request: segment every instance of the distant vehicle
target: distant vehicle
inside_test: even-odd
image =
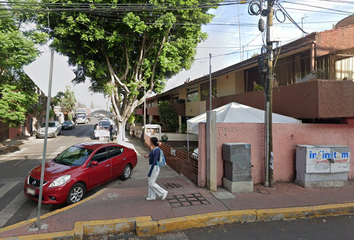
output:
[[[62,124],[62,128],[63,130],[70,129],[75,129],[75,123],[73,121],[67,120],[69,121],[64,121]]]
[[[76,123],[80,124],[84,124],[88,122],[87,115],[87,109],[85,108],[78,108],[76,111]]]
[[[42,204],[58,204],[65,203],[70,204],[78,202],[84,198],[86,192],[104,183],[114,179],[119,176],[124,180],[128,179],[131,175],[131,171],[137,164],[137,154],[133,149],[113,143],[91,142],[87,142],[74,145],[65,150],[56,157],[45,164],[44,173],[43,195],[42,200]],[[24,186],[24,192],[27,197],[32,199],[38,202],[38,197],[40,188],[41,164],[32,170],[26,178]]]
[[[114,123],[110,120],[107,118],[108,119],[103,119],[99,121],[97,129],[94,130],[94,136],[97,140],[98,136],[99,135],[103,135],[101,134],[96,134],[99,132],[103,130],[104,131],[109,131],[110,126],[112,125],[113,127],[112,135],[115,136],[116,136],[116,128],[114,128]]]
[[[61,126],[59,122],[57,121],[49,121],[48,124],[48,137],[56,137],[61,134]],[[36,138],[44,138],[45,134],[45,123],[43,123],[38,131],[37,130]]]

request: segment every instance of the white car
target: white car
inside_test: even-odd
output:
[[[48,137],[56,137],[61,134],[61,124],[57,121],[49,121],[48,124]],[[44,138],[45,134],[45,123],[43,123],[37,132],[36,137],[37,138]]]

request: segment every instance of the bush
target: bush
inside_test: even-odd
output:
[[[137,115],[135,121],[137,123],[143,123],[143,116],[141,115]]]
[[[187,124],[181,124],[181,133],[185,134],[187,131]]]
[[[177,113],[169,102],[165,101],[161,101],[160,103],[159,101],[158,109],[160,116],[161,121],[162,119],[163,124],[167,126],[169,132],[176,132],[178,129],[179,128],[178,117]]]

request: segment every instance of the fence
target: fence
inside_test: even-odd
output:
[[[178,173],[183,175],[189,179],[191,181],[196,184],[198,184],[198,160],[193,158],[190,156],[188,156],[188,152],[180,149],[175,149],[169,145],[165,143],[161,143],[160,147],[164,153],[166,160],[167,164]],[[146,135],[145,136],[145,145],[146,147],[150,147],[150,136]]]
[[[178,173],[183,175],[193,182],[193,183],[198,184],[198,160],[190,157],[187,151],[179,149],[175,149],[167,144],[162,142],[161,147],[162,151],[163,150],[166,160],[167,164]]]

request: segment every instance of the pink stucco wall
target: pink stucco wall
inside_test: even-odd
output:
[[[23,131],[23,127],[21,126],[20,126],[17,128],[9,128],[9,139],[11,139],[20,136],[29,136],[30,134],[31,125],[30,123],[30,119],[28,116],[25,123],[24,133]]]
[[[273,124],[273,141],[274,163],[274,180],[277,182],[292,182],[295,178],[295,153],[296,145],[341,145],[350,146],[352,152],[354,149],[354,125],[348,124],[337,125],[333,124]],[[222,186],[222,179],[224,174],[222,154],[222,144],[236,142],[251,143],[252,178],[255,184],[264,182],[265,177],[264,162],[264,124],[246,123],[217,123],[217,176],[218,186]],[[206,180],[206,140],[205,123],[199,123],[199,141],[198,145],[199,149],[199,173],[198,186],[205,186]],[[354,179],[354,161],[352,160],[350,164],[350,168],[349,179]]]

